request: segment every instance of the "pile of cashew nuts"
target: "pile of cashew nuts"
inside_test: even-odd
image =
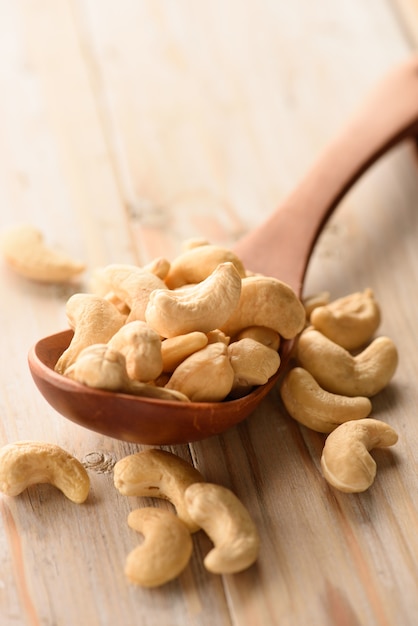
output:
[[[215,545],[204,558],[204,565],[209,572],[216,574],[228,574],[240,572],[253,564],[258,557],[260,541],[257,529],[246,508],[232,491],[223,486],[205,481],[200,472],[190,464],[172,453],[158,449],[148,449],[120,459],[114,466],[114,484],[119,493],[126,496],[160,498],[168,500],[176,511],[149,506],[134,509],[130,512],[127,522],[132,529],[143,535],[144,541],[127,556],[125,567],[125,575],[130,582],[145,587],[154,587],[162,585],[176,578],[186,567],[192,554],[193,547],[192,534],[203,529]],[[90,488],[90,480],[87,471],[80,461],[68,452],[55,444],[35,441],[20,441],[4,446],[0,451],[0,491],[9,496],[17,496],[33,484],[48,483],[56,487],[72,502],[80,504],[86,501]]]
[[[388,337],[374,336],[381,322],[380,308],[371,289],[360,291],[330,302],[328,294],[323,294],[305,302],[307,325],[299,337],[295,354],[296,365],[288,371],[280,387],[281,398],[290,416],[308,428],[327,435],[321,459],[321,466],[324,477],[334,487],[345,492],[363,492],[372,485],[376,474],[376,463],[369,451],[373,448],[392,446],[397,442],[398,436],[394,429],[382,421],[369,417],[372,412],[371,398],[385,388],[392,378],[398,365],[398,353],[394,342]]]
[[[281,338],[292,339],[302,330],[305,322],[305,312],[301,301],[287,284],[275,278],[251,274],[233,252],[223,247],[203,242],[188,242],[185,251],[171,262],[161,257],[143,267],[126,264],[111,264],[93,271],[90,293],[75,293],[66,302],[67,319],[74,333],[70,344],[57,361],[55,371],[91,387],[175,401],[218,402],[246,395],[256,386],[266,383],[278,370],[280,363],[278,350]]]

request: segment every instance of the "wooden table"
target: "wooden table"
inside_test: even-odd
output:
[[[258,525],[262,541],[258,563],[243,573],[221,577],[207,573],[201,562],[211,543],[202,532],[194,536],[194,556],[178,580],[151,591],[128,584],[122,571],[127,553],[138,543],[138,535],[126,525],[127,512],[149,501],[121,496],[113,486],[112,463],[142,447],[97,435],[62,418],[47,404],[34,385],[27,366],[27,351],[37,339],[67,327],[64,304],[74,290],[86,290],[91,270],[106,263],[144,263],[159,255],[174,259],[186,238],[201,236],[227,247],[269,215],[379,77],[412,53],[418,40],[418,6],[416,0],[350,0],[288,3],[280,0],[177,0],[0,0],[0,229],[25,221],[38,226],[49,243],[85,260],[88,269],[78,287],[46,286],[22,280],[2,264],[0,268],[1,342],[0,444],[23,439],[53,441],[89,465],[92,491],[85,505],[74,505],[50,485],[33,487],[17,498],[0,498],[0,626],[146,625],[415,626],[418,618],[418,362],[417,339],[418,297],[418,159],[413,145],[404,143],[373,167],[341,204],[318,242],[307,276],[305,296],[327,289],[333,298],[371,286],[384,312],[379,334],[391,336],[400,351],[400,365],[390,386],[373,399],[373,415],[396,428],[400,440],[392,450],[373,453],[379,467],[375,484],[363,494],[349,495],[332,490],[323,479],[319,463],[324,437],[298,425],[282,409],[277,388],[247,421],[222,436],[168,449],[195,464],[207,479],[230,487],[244,502]]]

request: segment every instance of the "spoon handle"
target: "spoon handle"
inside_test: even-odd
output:
[[[234,249],[248,267],[253,271],[276,277],[291,285],[300,296],[309,259],[317,238],[330,215],[343,196],[371,164],[387,150],[404,138],[418,134],[418,54],[392,70],[375,88],[339,134],[327,147],[299,184],[267,221],[237,243]]]

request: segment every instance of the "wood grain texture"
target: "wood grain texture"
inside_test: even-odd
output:
[[[277,0],[212,2],[150,0],[0,0],[0,229],[20,221],[39,225],[50,243],[86,260],[89,269],[81,284],[66,288],[28,283],[0,265],[1,384],[0,405],[0,445],[19,439],[41,439],[57,443],[90,465],[92,492],[86,505],[73,505],[51,486],[33,487],[17,498],[0,498],[0,622],[2,626],[142,625],[299,626],[415,626],[418,609],[417,351],[418,201],[417,156],[412,144],[401,145],[370,170],[341,204],[318,242],[307,276],[306,294],[328,289],[334,297],[372,286],[383,310],[381,333],[390,336],[399,347],[400,365],[391,385],[373,400],[373,415],[390,423],[399,432],[399,443],[393,449],[374,453],[379,470],[373,487],[362,495],[341,494],[326,486],[318,466],[324,438],[296,424],[285,414],[276,388],[247,421],[224,435],[171,450],[195,464],[207,479],[231,487],[248,507],[260,530],[262,545],[257,565],[238,575],[221,577],[208,574],[201,564],[211,542],[201,533],[195,536],[193,560],[179,579],[151,592],[128,585],[123,574],[124,559],[139,539],[126,523],[127,513],[147,500],[119,496],[112,484],[112,463],[141,447],[112,440],[80,428],[57,415],[43,400],[31,380],[26,361],[27,350],[38,338],[66,328],[64,305],[71,292],[87,289],[92,268],[111,262],[145,262],[160,254],[172,258],[187,237],[202,236],[228,246],[270,214],[375,81],[412,51],[411,40],[392,8],[407,5],[411,32],[418,32],[418,15],[412,2],[300,0],[295,4]]]

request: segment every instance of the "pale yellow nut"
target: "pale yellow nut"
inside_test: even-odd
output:
[[[287,340],[296,336],[303,328],[305,324],[305,310],[302,304],[291,287],[279,280],[271,277],[259,276],[252,276],[242,279],[241,296],[237,307],[226,322],[219,327],[228,335],[234,337],[242,330],[250,326],[264,326],[274,330]]]
[[[395,430],[384,422],[370,418],[347,422],[339,426],[327,437],[321,459],[321,466],[323,474],[328,483],[340,491],[351,493],[362,492],[368,489],[374,482],[377,466],[369,451],[375,448],[392,446],[397,442],[398,436]]]
[[[163,337],[168,338],[195,331],[208,332],[221,326],[229,317],[236,307],[240,298],[241,286],[241,279],[233,264],[228,262],[219,265],[205,280],[194,286],[176,290],[161,289],[153,291],[149,297],[149,302],[145,312],[145,321]]]
[[[315,431],[323,433],[330,433],[340,424],[350,420],[357,420],[365,418],[371,413],[372,405],[369,398],[360,396],[352,397],[330,393],[320,387],[311,374],[303,368],[295,367],[287,373],[280,387],[280,394],[283,402],[290,416],[300,423]]]
[[[241,261],[232,251],[217,245],[207,244],[209,245],[197,245],[187,250],[172,261],[170,270],[165,279],[166,286],[173,290],[187,284],[194,284],[199,283],[206,279],[220,264],[228,262],[232,263],[236,269],[240,277],[245,277],[245,270]]]
[[[175,508],[178,516],[186,526],[190,532],[195,532],[200,528],[190,516],[184,502],[184,492],[191,483],[203,481],[203,477],[199,471],[180,457],[169,452],[157,449],[147,449],[147,450],[130,455],[117,462],[114,467],[114,485],[122,495],[131,496],[145,496],[165,499],[171,502]]]
[[[157,289],[166,289],[164,281],[156,274],[143,268],[134,265],[124,264],[111,264],[101,268],[97,269],[94,274],[93,287],[94,293],[103,297],[110,292],[120,300],[130,311],[127,321],[140,320],[145,321],[145,312],[148,302],[150,293]]]
[[[207,534],[214,544],[213,549],[205,556],[204,565],[210,572],[218,574],[229,574],[239,572],[251,566],[258,558],[260,542],[258,531],[248,511],[236,495],[228,489],[220,485],[205,482],[194,484],[187,488],[185,495],[185,501],[189,514],[194,520]]]
[[[381,319],[380,308],[371,289],[365,289],[364,291],[351,294],[314,309],[311,314],[310,321],[314,328],[336,343],[349,350],[356,350],[363,346],[370,341],[380,324]]]
[[[64,375],[80,383],[93,388],[162,400],[190,402],[189,398],[178,391],[159,387],[152,383],[146,383],[130,379],[126,368],[126,360],[123,354],[105,344],[94,344],[84,349],[73,363],[64,371]]]
[[[147,323],[140,320],[137,320],[127,323],[118,330],[111,338],[108,342],[108,346],[123,354],[126,360],[126,368],[128,375],[131,379],[143,382],[148,382],[157,378],[161,373],[163,369],[163,362],[161,348],[161,339],[157,332],[152,329]]]
[[[387,337],[378,337],[373,341],[361,352],[355,356],[339,345],[329,339],[315,329],[308,328],[300,336],[297,349],[297,357],[300,365],[309,371],[322,388],[332,393],[350,396],[361,396],[372,397],[386,387],[395,373],[398,363],[398,352],[392,340]]]
[[[253,325],[246,328],[239,332],[235,339],[238,340],[246,338],[250,338],[278,352],[280,345],[280,336],[278,332],[270,328],[263,326],[257,326]]]
[[[19,441],[0,448],[0,491],[9,496],[16,496],[23,492],[29,486],[42,483],[49,483],[61,491],[67,498],[76,503],[83,503],[88,497],[90,486],[90,481],[87,473],[81,462],[68,452],[57,445],[51,443],[36,441]]]
[[[66,310],[67,318],[74,334],[68,347],[59,358],[55,366],[55,371],[62,374],[76,359],[82,350],[88,346],[99,343],[106,343],[124,325],[126,318],[112,303],[101,297],[91,294],[73,294],[66,303]]]
[[[85,265],[73,259],[63,252],[50,248],[45,244],[43,234],[37,229],[29,225],[21,225],[4,232],[1,237],[0,246],[5,260],[14,271],[24,277],[32,280],[49,283],[68,282],[85,270]]]
[[[278,352],[251,338],[246,337],[237,341],[231,343],[228,347],[228,354],[234,373],[234,379],[233,388],[238,387],[246,387],[250,388],[255,385],[263,385],[278,371],[280,364],[280,357]]]
[[[193,332],[166,339],[161,343],[162,365],[162,370],[165,372],[173,372],[179,364],[196,351],[201,349],[208,344],[208,338],[206,334],[199,331],[195,331]]]
[[[185,524],[172,512],[157,508],[143,507],[132,511],[128,517],[128,524],[134,530],[142,534],[144,538],[143,542],[128,555],[125,565],[125,575],[131,583],[150,588],[163,585],[180,575],[187,565],[191,556],[193,547],[192,538]]]
[[[222,342],[210,344],[186,358],[174,371],[165,387],[167,389],[174,389],[184,394],[194,402],[216,402],[224,400],[231,391],[234,380],[234,372],[228,354],[228,347]]]

